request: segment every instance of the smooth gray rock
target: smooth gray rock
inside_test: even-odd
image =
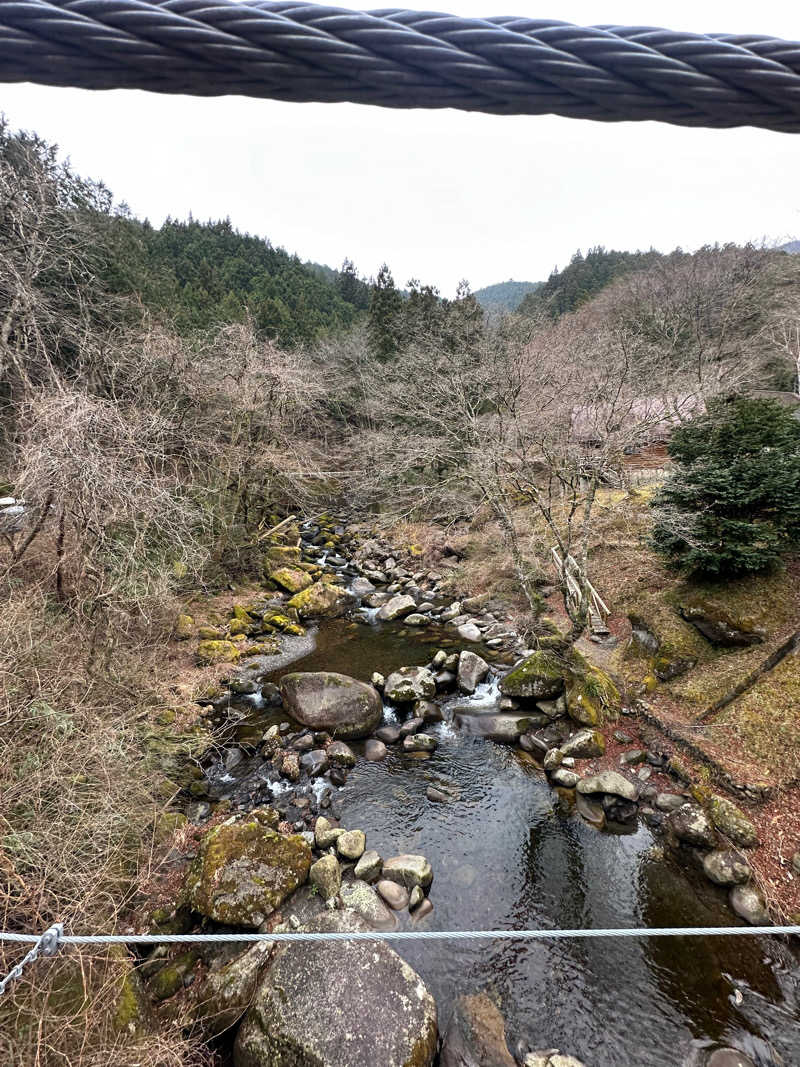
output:
[[[755,1062],[748,1056],[738,1050],[730,1048],[722,1048],[714,1050],[705,1062],[705,1067],[756,1067]]]
[[[373,850],[367,850],[361,855],[356,864],[354,870],[354,874],[356,878],[371,884],[378,878],[382,869],[383,863],[381,858],[377,851]]]
[[[461,639],[473,643],[480,642],[482,635],[478,626],[471,622],[467,622],[457,626],[457,633]]]
[[[470,694],[474,693],[477,687],[486,677],[489,671],[489,664],[481,657],[469,650],[460,652],[457,671],[457,682],[459,689],[463,692]]]
[[[456,713],[454,721],[457,728],[470,735],[479,736],[505,744],[515,744],[523,733],[526,733],[530,725],[530,717],[513,714],[482,714]]]
[[[374,687],[341,674],[324,672],[293,672],[283,676],[280,683],[280,691],[287,710],[299,722],[315,730],[325,730],[340,738],[348,739],[368,736],[381,723],[383,711],[382,702]]]
[[[433,872],[430,864],[424,856],[417,854],[404,854],[385,860],[383,868],[383,877],[410,889],[417,885],[425,889],[429,887],[433,879]]]
[[[391,621],[402,618],[407,615],[411,614],[416,609],[416,603],[413,597],[403,594],[399,594],[394,596],[382,606],[378,609],[377,618],[381,621]]]
[[[366,836],[363,831],[356,829],[347,832],[339,836],[336,842],[337,853],[344,858],[352,861],[357,860],[364,854],[366,843]]]
[[[388,754],[388,750],[384,742],[376,739],[368,739],[365,744],[365,757],[367,761],[374,762],[379,762],[385,759]]]
[[[392,725],[388,725],[380,728],[375,732],[375,737],[385,744],[394,744],[400,739],[401,735],[400,727]]]
[[[408,890],[395,882],[387,879],[380,879],[377,883],[375,888],[384,901],[394,910],[398,911],[407,908],[410,899]]]
[[[420,733],[416,733],[405,737],[403,740],[403,750],[407,752],[432,752],[437,748],[438,744],[437,739],[428,734]]]
[[[671,812],[676,810],[683,806],[686,802],[686,798],[676,794],[658,793],[655,798],[654,803],[656,808],[663,812]]]
[[[358,880],[352,883],[343,885],[339,895],[343,906],[359,914],[368,924],[372,929],[383,930],[395,929],[398,921],[373,887],[363,880]]]
[[[345,940],[318,944],[292,943],[278,948],[275,959],[256,991],[254,1001],[237,1035],[234,1051],[234,1067],[357,1067],[374,1064],[383,1067],[430,1067],[436,1054],[437,1038],[436,1004],[421,979],[386,943]],[[370,929],[367,923],[352,911],[321,914],[307,928],[314,932]]]
[[[755,887],[751,885],[737,885],[731,889],[729,896],[729,902],[732,909],[738,916],[753,926],[771,926],[771,919],[761,892]]]
[[[581,780],[578,774],[563,767],[559,767],[551,773],[550,778],[552,783],[563,788],[575,788]]]
[[[361,598],[371,593],[375,592],[375,585],[368,578],[362,577],[357,577],[351,583],[350,588],[352,592],[356,597]]]
[[[633,783],[616,772],[611,770],[606,770],[590,777],[584,778],[577,786],[578,792],[584,794],[601,793],[614,795],[629,801],[635,801],[637,797],[637,788]]]
[[[746,883],[750,879],[751,871],[749,864],[742,856],[730,850],[715,850],[703,856],[703,866],[704,872],[709,879],[720,886],[732,886]]]
[[[567,756],[573,756],[579,758],[594,758],[602,755],[605,750],[605,739],[597,730],[585,729],[577,732],[559,745],[563,754]]]

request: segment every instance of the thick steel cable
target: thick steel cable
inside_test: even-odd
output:
[[[126,88],[199,95],[242,95],[291,101],[354,102],[401,108],[455,108],[499,114],[555,114],[608,121],[653,119],[685,126],[727,127],[750,125],[785,132],[800,132],[800,44],[759,35],[697,34],[647,27],[595,26],[582,28],[558,21],[496,16],[478,19],[392,8],[365,13],[291,0],[0,0],[0,80],[97,89]]]

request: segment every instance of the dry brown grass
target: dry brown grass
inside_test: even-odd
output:
[[[0,792],[0,921],[4,930],[38,933],[57,920],[70,932],[114,932],[133,919],[141,902],[137,886],[152,877],[159,858],[153,822],[177,787],[168,776],[181,752],[180,739],[165,739],[156,719],[164,707],[155,690],[163,668],[163,650],[173,605],[165,602],[162,616],[115,634],[111,656],[97,655],[98,638],[83,615],[46,592],[43,582],[5,588],[7,601],[0,617],[0,758],[5,769]],[[68,950],[59,961],[36,962],[0,1003],[0,1060],[13,1065],[147,1065],[168,1067],[202,1062],[194,1044],[139,1031],[135,1041],[119,1024],[120,999],[132,966],[125,952],[93,954]],[[0,972],[6,972],[24,952],[11,945],[0,953]]]

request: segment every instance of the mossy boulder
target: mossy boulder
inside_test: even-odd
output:
[[[158,1002],[168,999],[173,996],[184,987],[184,982],[186,978],[192,971],[199,957],[197,950],[191,950],[176,957],[166,962],[147,983],[147,990],[152,1000]]]
[[[112,1019],[113,1029],[131,1039],[141,1038],[152,1031],[154,1027],[154,1019],[149,1001],[141,981],[133,966],[132,962],[123,946],[114,945],[109,949],[114,965],[118,965],[119,974],[116,980],[116,999]]]
[[[699,663],[708,659],[712,652],[708,644],[694,627],[681,618],[674,607],[657,598],[653,598],[639,610],[629,612],[634,642],[642,651],[651,656],[651,671],[659,681],[668,682],[686,673]]]
[[[502,1014],[485,992],[459,997],[455,1004],[445,1037],[440,1058],[440,1067],[516,1067],[516,1063],[507,1046],[505,1034],[505,1024]]]
[[[299,563],[301,559],[301,549],[295,546],[287,545],[271,545],[263,557],[262,564],[265,577],[269,578],[275,570],[285,567],[291,567]]]
[[[756,847],[759,843],[758,834],[753,824],[733,802],[717,795],[712,795],[708,802],[708,808],[712,821],[717,829],[739,847],[747,848]]]
[[[327,730],[340,739],[367,737],[380,725],[383,709],[382,701],[376,690],[370,685],[335,672],[291,672],[281,678],[280,689],[285,707],[298,722],[315,730]]]
[[[235,637],[241,635],[248,635],[253,629],[253,625],[249,618],[246,620],[235,618],[230,622],[229,629],[230,637]]]
[[[195,983],[192,988],[193,1002],[191,1013],[195,1024],[199,1026],[206,1040],[211,1039],[233,1028],[250,1005],[261,974],[268,963],[275,943],[262,940],[226,962],[224,957],[219,966],[212,966],[203,980]]]
[[[176,831],[187,825],[188,821],[187,817],[183,812],[169,811],[165,811],[160,813],[155,822],[154,833],[155,840],[160,843],[168,841]]]
[[[762,643],[765,637],[765,630],[757,625],[753,617],[745,614],[730,611],[726,606],[711,598],[695,597],[680,606],[680,615],[690,623],[712,644],[722,647],[737,648]]]
[[[345,589],[329,582],[319,581],[293,596],[288,603],[289,607],[295,609],[301,619],[324,617],[337,617],[344,613],[350,599]]]
[[[564,668],[554,654],[548,651],[537,651],[508,673],[500,682],[500,689],[503,694],[511,697],[535,699],[553,699],[564,690]]]
[[[225,631],[220,626],[202,625],[197,628],[197,634],[198,638],[204,641],[209,640],[215,640],[224,639],[225,635]]]
[[[259,926],[307,877],[311,862],[311,848],[300,835],[282,836],[273,829],[279,816],[270,809],[258,809],[243,817],[234,817],[208,831],[188,872],[185,888],[186,903],[197,913],[220,923],[251,928]]]
[[[238,1032],[233,1058],[236,1067],[351,1067],[366,1065],[385,1067],[431,1067],[437,1048],[437,1007],[421,978],[386,943],[345,940],[314,944],[295,943],[277,948],[274,960],[256,992],[253,1003]],[[319,914],[306,928],[315,932],[369,931],[369,925],[351,910]]]
[[[249,611],[244,605],[237,604],[232,607],[231,618],[242,622],[249,623],[251,622],[251,617]]]
[[[305,571],[297,568],[287,567],[282,567],[273,571],[270,576],[271,581],[287,592],[294,594],[301,592],[311,586],[313,583],[312,577]]]
[[[194,618],[187,614],[178,614],[173,630],[173,634],[177,640],[186,640],[192,637],[194,629]]]
[[[298,636],[303,636],[306,630],[293,618],[286,614],[276,610],[270,610],[265,612],[262,621],[262,626],[288,634]]]
[[[587,726],[597,726],[601,720],[600,706],[580,682],[574,682],[567,690],[567,707],[569,717],[579,724]]]
[[[232,641],[226,640],[204,640],[198,643],[197,652],[198,665],[210,665],[237,660],[241,652]]]

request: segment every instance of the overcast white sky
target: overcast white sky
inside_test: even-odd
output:
[[[353,105],[290,104],[241,98],[199,99],[134,92],[92,92],[23,85],[1,87],[0,106],[14,125],[31,129],[60,144],[81,173],[101,178],[138,214],[158,223],[166,216],[224,217],[307,258],[337,266],[346,254],[369,276],[386,259],[401,285],[414,275],[451,293],[462,276],[476,288],[505,279],[538,280],[567,261],[574,250],[598,244],[622,249],[696,247],[707,242],[800,236],[800,137],[750,129],[724,131],[685,129],[651,123],[604,124],[553,117],[500,117],[444,111],[396,111]],[[513,14],[556,18],[577,23],[624,23],[708,32],[755,32],[800,39],[800,4],[795,0],[550,0],[449,0],[438,8],[462,15]],[[426,0],[408,5],[427,8]]]

